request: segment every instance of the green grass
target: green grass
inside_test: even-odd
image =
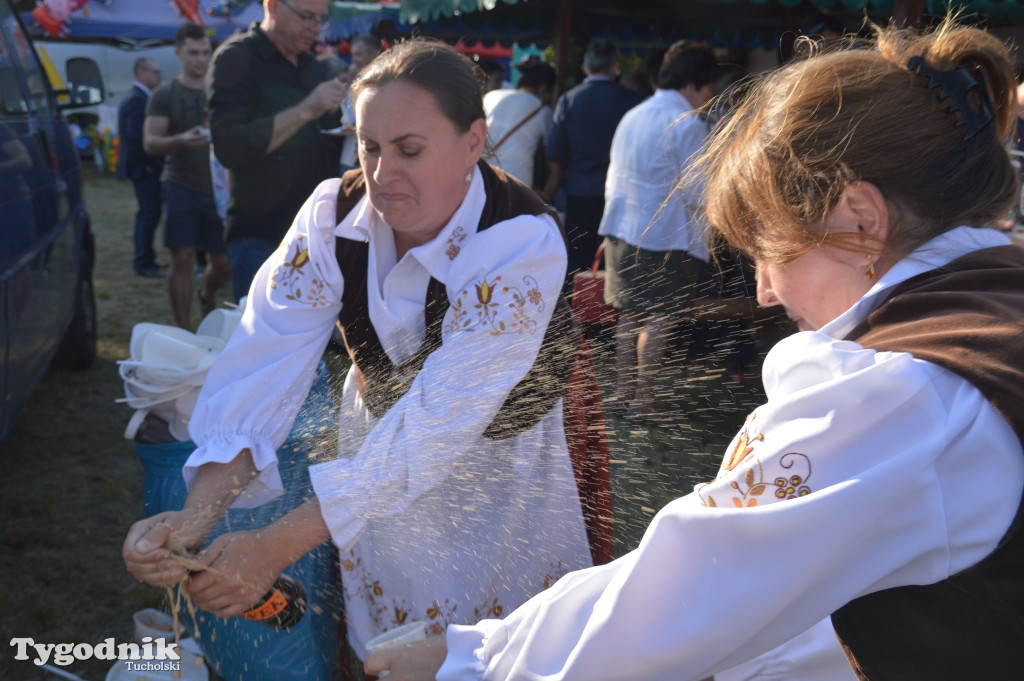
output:
[[[93,367],[85,372],[51,371],[43,378],[10,435],[0,444],[0,512],[5,520],[0,535],[0,642],[0,678],[9,681],[59,678],[27,662],[15,661],[8,643],[14,637],[32,637],[37,643],[96,642],[111,636],[126,642],[132,635],[132,613],[139,608],[161,605],[162,593],[137,583],[124,569],[119,550],[127,527],[142,514],[142,472],[131,443],[122,437],[132,410],[114,401],[124,393],[115,362],[127,357],[131,327],[140,321],[170,322],[164,282],[140,279],[132,274],[132,225],[135,203],[131,185],[88,171],[86,193],[97,242],[96,282],[99,332],[98,357]],[[65,669],[89,681],[104,679],[111,663],[100,661],[77,661]]]

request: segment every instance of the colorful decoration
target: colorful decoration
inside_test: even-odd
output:
[[[251,2],[251,0],[220,0],[214,3],[207,11],[210,16],[223,17],[234,16],[240,14]]]
[[[87,8],[88,0],[42,0],[31,13],[34,20],[45,32],[54,37],[64,36],[69,33],[69,25],[71,14],[81,8],[85,7],[84,13],[88,13]]]
[[[204,25],[203,17],[199,9],[199,0],[171,0],[173,5],[178,12],[189,22],[200,25]]]
[[[97,167],[102,171],[112,173],[116,172],[117,165],[120,149],[120,140],[118,135],[112,133],[110,128],[104,128],[100,130],[95,126],[90,125],[87,134],[94,152]]]

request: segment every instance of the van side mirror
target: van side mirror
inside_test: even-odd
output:
[[[63,91],[58,91],[57,95],[65,95],[68,97],[59,97],[61,109],[94,105],[104,102],[105,96],[102,77],[96,62],[89,58],[75,57],[67,60],[66,67],[66,77],[67,89]]]

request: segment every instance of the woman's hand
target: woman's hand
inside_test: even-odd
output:
[[[186,585],[188,594],[198,607],[224,618],[235,616],[250,609],[268,592],[278,576],[289,563],[280,565],[280,554],[271,543],[265,542],[261,529],[224,534],[217,538],[197,558],[197,570]]]
[[[153,586],[162,587],[173,586],[187,577],[187,566],[181,558],[174,555],[171,549],[180,550],[189,545],[185,528],[192,525],[191,514],[180,511],[172,511],[158,514],[137,522],[130,529],[122,546],[122,556],[128,571],[138,579]]]
[[[435,636],[424,641],[390,648],[371,653],[364,662],[364,670],[367,674],[380,676],[382,672],[387,672],[388,681],[433,681],[441,667],[447,654],[446,638],[442,636]]]

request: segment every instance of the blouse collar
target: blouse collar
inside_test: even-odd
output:
[[[836,339],[845,338],[851,331],[885,300],[887,292],[893,287],[919,274],[943,266],[960,257],[976,250],[1010,244],[1010,238],[1005,234],[994,229],[960,226],[928,241],[885,273],[865,295],[844,313],[818,330]]]
[[[424,267],[433,278],[445,283],[451,266],[466,239],[476,233],[486,198],[482,175],[478,167],[474,166],[473,175],[469,188],[459,207],[437,236],[426,243],[409,250],[404,257],[412,257]],[[388,247],[393,249],[393,232],[372,207],[367,194],[359,203],[351,215],[353,221],[342,220],[334,233],[341,235],[350,230],[357,234],[363,240],[372,243],[379,239],[391,239]]]

